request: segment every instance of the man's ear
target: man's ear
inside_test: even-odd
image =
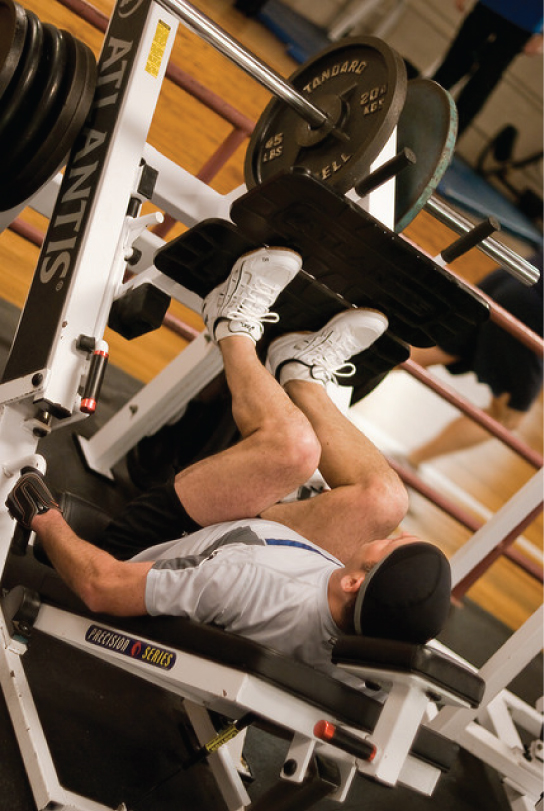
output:
[[[342,590],[346,593],[353,593],[358,591],[361,585],[365,578],[365,573],[348,573],[343,575],[340,581],[340,585]]]

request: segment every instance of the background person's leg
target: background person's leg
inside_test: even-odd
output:
[[[458,135],[462,134],[476,116],[480,113],[505,72],[513,60],[520,52],[530,37],[528,33],[509,22],[500,18],[499,24],[495,26],[495,31],[479,52],[477,66],[472,75],[462,89],[456,100],[458,115]]]
[[[448,424],[433,438],[407,455],[407,461],[414,467],[443,455],[467,449],[488,440],[492,439],[492,434],[466,415],[462,415]],[[493,397],[488,407],[483,410],[509,430],[513,431],[517,428],[525,416],[524,412],[514,410],[507,405],[511,395],[507,393],[497,397]]]
[[[468,75],[477,61],[479,52],[493,30],[493,25],[496,15],[484,6],[477,3],[473,10],[466,16],[448,49],[443,60],[431,78],[447,89],[450,89],[463,78]]]

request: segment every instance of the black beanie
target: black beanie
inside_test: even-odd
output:
[[[451,571],[447,558],[436,546],[425,542],[417,542],[396,548],[374,567],[365,578],[357,595],[354,611],[354,623],[356,632],[361,635],[408,642],[415,644],[423,644],[435,637],[442,629],[449,614],[451,587]]]

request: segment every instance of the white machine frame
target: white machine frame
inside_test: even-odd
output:
[[[138,185],[146,164],[159,171],[152,201],[189,227],[207,217],[229,218],[230,203],[243,189],[221,196],[145,143],[179,21],[172,1],[136,0],[117,4],[105,39],[99,66],[99,82],[90,118],[76,143],[57,195],[58,179],[31,202],[51,219],[33,283],[42,286],[43,294],[63,299],[50,335],[48,356],[36,367],[8,377],[0,386],[0,573],[4,570],[15,525],[3,505],[22,467],[29,464],[45,472],[45,460],[36,451],[41,436],[86,416],[80,412],[81,391],[89,372],[89,344],[101,345],[112,301],[147,280],[199,312],[199,297],[162,276],[153,266],[152,256],[163,241],[146,230],[158,217],[139,217],[126,212],[132,200],[137,208],[144,201]],[[320,711],[251,675],[240,673],[180,651],[176,654],[186,667],[166,675],[84,641],[89,620],[43,604],[35,627],[181,694],[202,743],[211,736],[207,706],[233,715],[253,709],[292,730],[299,768],[283,778],[301,782],[313,752],[323,750],[341,766],[342,784],[334,798],[343,802],[357,769],[391,786],[399,782],[431,795],[440,772],[409,755],[410,744],[429,708],[428,685],[417,678],[386,675],[392,686],[374,737],[380,754],[371,765],[316,739],[312,731]],[[532,765],[519,756],[514,719],[536,734],[540,715],[505,691],[513,676],[537,653],[541,618],[535,617],[503,647],[481,671],[492,686],[479,714],[461,705],[455,695],[442,696],[448,705],[430,723],[433,728],[457,740],[503,774],[514,811],[526,811],[538,801],[542,784],[542,753],[535,748]],[[111,478],[113,465],[140,439],[178,416],[188,402],[222,369],[218,351],[202,335],[89,440],[80,442],[89,468]],[[14,635],[2,608],[0,615],[0,680],[39,811],[51,806],[68,811],[109,811],[105,807],[60,786],[21,662],[27,643]],[[528,490],[514,498],[504,513],[452,561],[456,578],[466,556],[484,557],[489,538],[505,531],[511,509],[534,507],[537,479]],[[249,802],[226,748],[209,758],[230,810],[241,809]],[[391,227],[394,187],[391,182],[364,201],[370,213]],[[142,254],[134,279],[124,285],[125,266],[135,244]],[[380,157],[380,162],[395,154],[394,135]],[[16,211],[4,215],[0,225],[6,224]],[[399,718],[405,731],[399,734]]]
[[[428,693],[445,705],[468,709],[467,704],[458,696],[416,674],[378,670],[374,667],[358,666],[354,671],[359,676],[387,684],[389,692],[376,727],[370,736],[361,728],[350,727],[334,716],[325,719],[358,739],[371,741],[378,751],[372,762],[366,762],[316,738],[313,726],[323,718],[323,709],[259,677],[172,647],[166,647],[149,638],[128,633],[115,625],[77,615],[45,603],[40,606],[33,628],[127,671],[181,697],[200,743],[204,745],[216,735],[208,712],[214,711],[236,719],[249,712],[292,732],[293,738],[286,761],[295,759],[298,768],[280,777],[293,783],[302,784],[307,775],[310,759],[315,752],[323,754],[338,765],[341,777],[340,786],[328,797],[343,803],[357,771],[389,786],[401,784],[428,796],[433,792],[441,773],[440,769],[411,754],[410,749],[431,701]],[[71,792],[60,785],[28,684],[22,661],[28,642],[19,635],[11,635],[3,617],[0,626],[5,644],[0,663],[0,678],[38,809],[47,809],[49,802],[66,811],[112,811],[106,807]],[[251,802],[227,744],[209,756],[209,762],[229,811],[242,811]],[[166,653],[175,663],[167,670],[117,651],[114,645],[97,645],[92,641],[100,634],[108,634],[122,649],[128,641]]]

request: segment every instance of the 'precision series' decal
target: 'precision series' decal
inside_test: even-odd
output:
[[[172,668],[176,660],[176,652],[156,646],[152,646],[148,642],[127,636],[123,634],[92,624],[87,630],[85,636],[86,641],[95,645],[127,656],[167,671]]]

